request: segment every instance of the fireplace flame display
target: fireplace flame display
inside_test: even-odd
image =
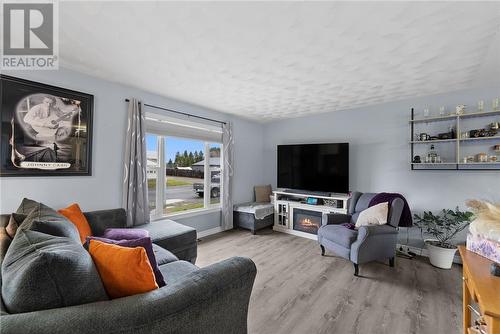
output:
[[[303,219],[302,219],[299,224],[300,224],[304,227],[314,228],[318,228],[320,227],[318,223],[313,222],[311,219],[307,218]]]
[[[321,212],[310,211],[310,210],[295,209],[294,212],[293,227],[295,230],[313,234],[317,234],[317,232],[321,225]]]

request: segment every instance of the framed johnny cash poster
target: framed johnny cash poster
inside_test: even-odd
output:
[[[0,131],[0,176],[91,176],[93,95],[88,94],[4,75],[0,75],[0,104],[1,108]]]

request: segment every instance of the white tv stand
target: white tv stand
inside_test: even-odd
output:
[[[274,201],[274,223],[273,230],[294,235],[316,240],[317,238],[316,234],[309,233],[296,230],[293,225],[294,210],[299,209],[311,211],[322,214],[331,213],[338,213],[347,214],[348,203],[350,196],[347,194],[330,194],[330,196],[320,195],[315,195],[311,193],[290,192],[282,190],[273,191]],[[326,202],[330,202],[329,204],[325,203],[321,205],[305,204],[306,199],[311,197]]]

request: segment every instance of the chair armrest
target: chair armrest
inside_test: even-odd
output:
[[[351,219],[351,215],[347,214],[333,213],[323,213],[322,218],[322,225],[339,224],[349,223]]]
[[[13,333],[55,333],[72,333],[77,334],[86,333],[205,333],[208,329],[215,333],[246,333],[249,300],[256,274],[256,267],[251,259],[240,257],[234,257],[184,275],[183,279],[169,285],[166,276],[167,286],[142,294],[107,301],[34,312],[1,316],[2,334]]]
[[[372,260],[388,258],[394,257],[397,239],[398,230],[394,227],[386,224],[387,225],[363,226],[358,229],[358,236],[356,241],[351,246],[350,260],[355,263],[360,264],[368,262]]]
[[[96,211],[86,212],[84,214],[90,226],[92,231],[95,236],[102,236],[107,228],[126,228],[126,210],[122,208],[117,209],[103,210]]]
[[[383,225],[377,225],[363,226],[359,227],[357,240],[364,240],[370,236],[376,235],[389,234],[398,234],[398,232],[397,228],[387,224]]]

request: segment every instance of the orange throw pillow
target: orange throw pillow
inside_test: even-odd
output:
[[[77,227],[80,237],[82,244],[85,243],[88,236],[92,236],[92,232],[89,224],[86,218],[80,208],[78,204],[74,203],[68,207],[63,209],[58,210],[58,212],[67,218]]]
[[[95,240],[89,240],[89,252],[96,266],[106,290],[110,298],[118,298],[147,292],[158,288],[153,271],[145,250],[143,247],[138,247],[132,248],[109,244]]]

